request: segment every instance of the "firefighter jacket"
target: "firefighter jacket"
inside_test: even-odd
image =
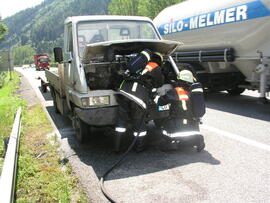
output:
[[[141,71],[140,78],[141,80],[147,88],[151,89],[152,88],[157,88],[161,87],[164,83],[164,76],[162,72],[161,68],[157,63],[153,62],[150,61],[146,66],[142,72]]]
[[[146,66],[139,74],[133,75],[125,79],[120,86],[120,93],[130,99],[136,103],[141,107],[144,109],[146,109],[152,95],[152,89],[155,88],[162,86],[164,80],[161,69],[158,64],[153,62],[149,62]]]
[[[203,92],[202,85],[199,83],[192,83],[189,88],[177,87],[168,91],[165,95],[160,97],[158,95],[155,99],[155,102],[159,105],[161,106],[169,104],[171,104],[170,109],[170,116],[174,118],[188,118],[186,119],[202,117],[205,113],[205,106]]]

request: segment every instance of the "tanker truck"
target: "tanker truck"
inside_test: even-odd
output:
[[[203,84],[205,88],[211,91],[220,91],[225,90],[234,95],[241,94],[245,89],[254,90],[258,90],[260,93],[259,101],[263,103],[267,103],[266,95],[269,94],[270,84],[270,73],[269,69],[270,59],[270,0],[224,0],[220,1],[212,0],[188,0],[181,3],[176,4],[166,8],[158,14],[154,20],[155,25],[164,39],[180,41],[184,44],[178,48],[172,56],[178,64],[179,68],[190,69],[196,74],[199,81]]]

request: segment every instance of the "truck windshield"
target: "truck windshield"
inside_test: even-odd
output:
[[[78,24],[78,37],[79,55],[82,56],[84,48],[88,44],[100,42],[105,41],[122,40],[129,39],[159,39],[157,34],[151,23],[144,21],[104,21],[100,22],[96,21],[94,22],[83,22]]]
[[[49,62],[49,59],[47,58],[42,58],[38,59],[38,62],[40,62],[44,63]]]

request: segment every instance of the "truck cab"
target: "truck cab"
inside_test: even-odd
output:
[[[35,67],[37,71],[42,70],[49,69],[50,65],[50,60],[48,55],[46,54],[36,54],[35,56],[34,54],[34,59]]]
[[[61,114],[70,116],[73,122],[73,126],[77,129],[77,137],[81,142],[89,130],[89,126],[111,126],[115,124],[118,105],[115,97],[116,91],[119,86],[126,68],[127,61],[135,54],[140,52],[142,49],[147,48],[160,50],[163,54],[168,56],[175,50],[179,43],[165,40],[161,40],[160,36],[150,19],[145,17],[119,16],[77,16],[73,17],[69,17],[65,20],[64,41],[64,48],[54,48],[55,60],[59,63],[59,67],[57,71],[45,71],[47,79],[50,84],[51,93],[53,98],[55,110]]]

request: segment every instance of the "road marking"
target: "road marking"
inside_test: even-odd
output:
[[[243,137],[242,136],[231,133],[218,129],[217,128],[206,125],[201,125],[201,128],[217,133],[219,135],[231,138],[232,139],[233,139],[246,144],[252,146],[265,150],[269,152],[270,152],[270,145],[267,145],[250,139]]]

